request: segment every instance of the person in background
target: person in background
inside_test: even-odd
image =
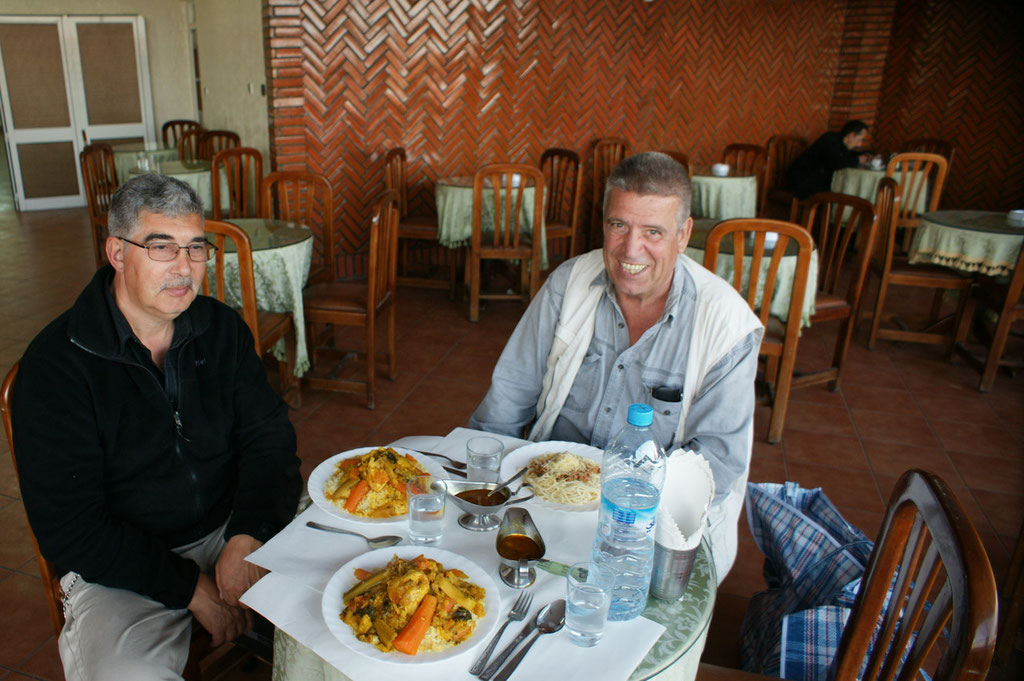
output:
[[[866,136],[868,127],[862,120],[849,120],[839,132],[830,131],[825,133],[799,155],[792,163],[786,173],[786,189],[800,199],[805,199],[816,193],[830,190],[834,171],[844,168],[855,167],[871,159],[871,153],[858,151]]]
[[[470,419],[469,427],[519,437],[529,427],[529,439],[580,442],[603,448],[625,423],[629,403],[643,402],[654,407],[653,432],[667,452],[679,447],[696,451],[707,459],[715,476],[716,494],[710,514],[710,538],[719,580],[724,579],[736,555],[737,519],[743,502],[752,445],[755,375],[763,328],[742,297],[727,283],[683,254],[693,226],[689,213],[692,187],[684,168],[665,154],[650,151],[624,159],[609,176],[604,192],[603,247],[563,263],[551,274],[513,332],[494,369],[490,388]]]
[[[295,435],[285,405],[271,389],[248,327],[236,312],[212,298],[197,295],[212,247],[205,239],[203,207],[193,188],[175,179],[149,173],[128,180],[113,195],[105,250],[109,263],[98,271],[71,308],[47,326],[30,344],[21,360],[11,402],[23,503],[41,551],[60,570],[66,622],[58,641],[66,679],[177,679],[186,663],[193,619],[211,634],[215,646],[252,628],[252,614],[237,600],[262,574],[246,557],[294,516],[301,485]]]

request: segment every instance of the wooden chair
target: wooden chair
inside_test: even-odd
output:
[[[196,121],[184,119],[175,119],[167,121],[162,125],[161,134],[164,147],[171,148],[178,146],[179,139],[184,131],[194,129],[201,128],[201,124]]]
[[[756,206],[759,213],[763,211],[764,194],[766,187],[766,176],[768,161],[768,154],[766,149],[760,145],[735,143],[726,146],[722,154],[722,162],[730,165],[730,175],[752,175],[756,178],[757,190]]]
[[[879,225],[874,252],[871,259],[868,273],[879,278],[879,286],[872,319],[868,347],[873,350],[878,338],[891,340],[940,344],[948,344],[952,349],[957,333],[942,334],[927,328],[920,330],[911,330],[900,320],[896,321],[898,328],[882,327],[882,322],[896,319],[895,315],[884,312],[890,286],[909,286],[935,289],[931,313],[929,319],[931,324],[937,319],[945,290],[957,290],[960,297],[956,319],[962,319],[968,302],[972,279],[947,268],[935,265],[909,265],[906,258],[897,254],[896,239],[896,228],[903,198],[900,188],[894,178],[886,177],[879,182],[875,207]]]
[[[768,159],[766,173],[765,191],[758,209],[761,216],[768,217],[769,203],[772,208],[778,207],[778,214],[788,215],[789,221],[796,221],[799,210],[799,200],[786,189],[786,173],[790,165],[807,147],[806,139],[792,135],[774,135],[768,140],[767,147]]]
[[[429,214],[409,214],[407,191],[407,157],[404,147],[397,147],[389,150],[385,156],[385,189],[394,190],[399,194],[401,215],[398,229],[399,261],[399,272],[397,280],[399,284],[425,288],[448,288],[450,296],[454,296],[458,257],[456,249],[446,253],[439,250],[437,216]],[[410,274],[410,242],[419,242],[431,250],[426,255],[432,259],[434,254],[442,255],[447,259],[444,268],[447,280],[426,276],[414,276]]]
[[[543,219],[544,177],[539,168],[526,164],[500,163],[486,165],[476,172],[474,179],[472,238],[467,262],[466,278],[470,293],[469,318],[478,322],[480,299],[520,299],[529,302],[540,287],[541,240],[524,230],[524,212],[528,215],[533,229],[538,231]],[[520,291],[516,293],[482,293],[481,264],[482,260],[518,260],[520,268]],[[491,203],[494,219],[493,231],[484,236],[482,223],[484,201]],[[527,203],[525,191],[529,187],[534,188],[532,204]]]
[[[289,312],[271,312],[258,309],[257,303],[251,240],[246,232],[234,224],[217,220],[205,220],[205,231],[212,236],[215,247],[214,266],[215,297],[224,302],[226,297],[225,264],[225,246],[227,239],[232,242],[238,257],[239,286],[241,305],[239,312],[253,336],[256,353],[261,357],[279,341],[285,339],[286,358],[278,362],[279,379],[282,397],[293,408],[301,407],[301,388],[294,374],[296,347],[296,335],[293,315]],[[204,295],[210,295],[210,277],[205,276],[202,288]]]
[[[914,231],[920,222],[920,217],[917,207],[923,198],[927,200],[925,212],[937,210],[941,196],[948,165],[947,160],[940,155],[927,153],[910,152],[898,154],[889,161],[886,170],[886,176],[895,178],[901,190],[901,202],[896,219],[896,228],[903,230],[902,251],[908,252]]]
[[[693,167],[692,162],[688,155],[679,151],[667,150],[662,152],[674,159],[686,169],[688,177],[692,178],[693,174]]]
[[[997,666],[1005,666],[1015,645],[1024,616],[1024,524],[1019,531],[1009,567],[1005,575],[1001,591],[1002,601],[1001,613],[1002,617],[995,654],[995,658]]]
[[[547,193],[545,219],[545,232],[549,247],[549,257],[552,250],[549,245],[556,240],[567,240],[566,260],[577,254],[577,241],[579,214],[579,204],[582,186],[582,175],[579,155],[571,150],[559,148],[548,148],[540,156],[540,167],[544,176]]]
[[[947,162],[947,173],[952,164],[953,159],[955,152],[955,147],[948,141],[936,138],[915,138],[905,142],[899,147],[906,152],[920,152],[939,155],[944,157]]]
[[[718,223],[707,236],[703,266],[716,273],[720,243],[730,234],[734,267],[732,284],[744,297],[766,327],[759,354],[766,357],[765,380],[769,386],[772,409],[767,442],[776,443],[781,440],[799,339],[802,307],[807,287],[811,255],[814,247],[810,234],[797,224],[781,221],[761,219],[733,219]],[[784,254],[791,249],[796,249],[797,262],[786,323],[771,316],[770,304],[776,288],[779,268]],[[777,241],[772,245],[766,244],[769,234],[776,234]],[[758,305],[758,284],[763,280],[763,294]],[[765,270],[765,257],[770,258]],[[749,256],[744,257],[749,246]]]
[[[312,388],[343,391],[365,390],[368,409],[375,409],[376,389],[376,321],[387,313],[387,354],[388,376],[393,381],[396,376],[395,309],[398,225],[400,218],[400,199],[397,190],[387,190],[375,203],[370,228],[366,283],[332,282],[319,283],[307,288],[304,297],[304,307],[312,368],[305,380]],[[344,362],[349,354],[335,347],[334,325],[365,327],[366,381],[338,377],[340,365],[324,367],[317,354],[338,356]],[[317,325],[325,326],[324,333],[317,335]]]
[[[262,156],[258,149],[248,147],[234,147],[217,152],[213,157],[211,168],[212,215],[215,220],[256,217],[261,216],[260,203],[260,188],[263,177],[262,170]],[[222,204],[224,190],[220,185],[226,181],[228,206],[225,210]]]
[[[261,217],[298,222],[312,229],[319,225],[321,238],[315,241],[316,251],[306,285],[334,280],[334,231],[333,195],[329,181],[321,174],[303,171],[275,171],[264,177],[261,184]]]
[[[93,240],[95,262],[98,269],[106,264],[105,244],[108,233],[107,228],[107,220],[112,197],[119,184],[112,146],[105,143],[95,143],[85,147],[80,153],[80,163],[82,178],[85,188]]]
[[[593,248],[599,248],[603,241],[603,206],[605,186],[608,177],[612,171],[629,153],[629,144],[624,138],[612,137],[597,140],[593,149],[592,205],[589,228],[588,247]]]
[[[911,681],[927,673],[933,681],[979,681],[985,679],[991,662],[996,638],[997,600],[995,582],[987,554],[970,519],[946,483],[934,474],[920,470],[908,470],[896,483],[833,663],[834,681]],[[701,664],[696,678],[700,681],[741,681],[767,678],[756,674]]]
[[[217,153],[224,150],[241,146],[240,138],[238,134],[232,131],[226,130],[207,130],[200,137],[198,147],[198,158],[202,160],[212,160]]]
[[[1020,369],[1021,362],[1008,363],[1001,360],[1013,324],[1024,319],[1024,299],[1021,294],[1024,290],[1024,248],[1022,248],[1008,282],[995,280],[990,277],[981,277],[977,285],[970,290],[974,293],[967,296],[968,302],[957,321],[956,344],[958,348],[962,347],[967,337],[977,304],[983,309],[995,311],[996,320],[994,329],[986,358],[981,362],[968,353],[969,358],[983,369],[978,388],[980,392],[988,392],[992,387],[999,367],[1005,363]]]
[[[180,133],[177,143],[179,161],[194,161],[201,160],[200,151],[200,140],[207,131],[201,127],[187,129]]]
[[[825,370],[794,376],[793,389],[829,382],[832,392],[839,387],[844,362],[858,317],[861,296],[877,229],[877,222],[872,204],[858,197],[824,191],[811,197],[804,204],[803,226],[813,236],[818,252],[818,278],[814,313],[810,319],[812,325],[829,321],[841,322],[830,367]],[[842,264],[852,244],[856,247],[856,259],[843,296],[839,295]]]
[[[59,637],[65,622],[63,599],[64,594],[60,584],[60,577],[54,564],[42,555],[37,540],[29,525],[28,530],[31,536],[46,600],[47,609],[55,635]],[[205,629],[193,622],[189,654],[182,676],[186,681],[203,681],[199,663],[212,652],[212,639]],[[12,459],[16,481],[18,476],[17,458],[15,454],[11,408],[13,400],[13,390],[19,366],[17,361],[9,371],[0,386],[0,412]]]

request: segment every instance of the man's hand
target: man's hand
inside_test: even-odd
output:
[[[232,640],[253,628],[253,617],[251,611],[236,605],[229,605],[220,598],[216,584],[210,576],[201,573],[192,599],[188,608],[198,622],[211,634],[213,648]]]
[[[220,598],[229,605],[238,606],[241,595],[265,574],[265,570],[245,560],[247,556],[261,546],[261,542],[248,535],[235,535],[228,540],[219,557],[215,567],[216,581]]]

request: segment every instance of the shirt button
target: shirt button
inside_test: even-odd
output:
[[[670,415],[670,410],[664,410],[663,414],[667,416]]]
[[[624,329],[624,323],[620,322],[618,324],[618,328],[622,329],[623,327]]]
[[[622,370],[624,369],[624,366],[621,364],[619,364],[617,368],[621,371]]]
[[[605,407],[605,413],[609,413],[611,410],[611,408],[609,407]]]

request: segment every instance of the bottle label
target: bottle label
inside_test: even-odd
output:
[[[628,526],[642,531],[646,534],[652,534],[656,523],[657,513],[657,506],[640,509],[630,509],[618,505],[602,495],[602,513],[606,517],[611,518],[613,525]]]

